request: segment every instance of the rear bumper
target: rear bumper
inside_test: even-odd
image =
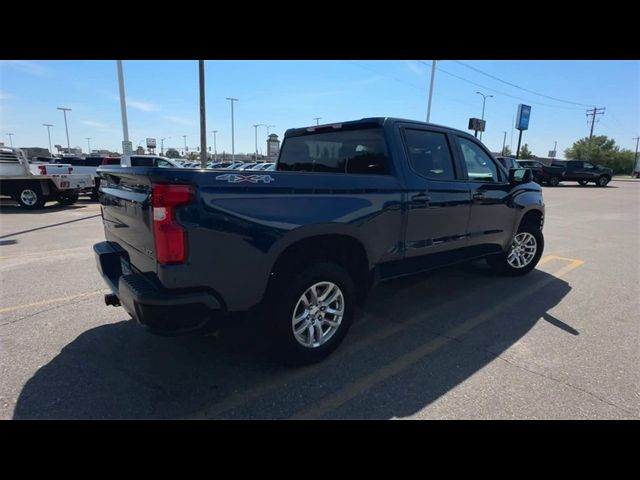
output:
[[[109,287],[118,298],[121,305],[136,321],[153,333],[168,335],[176,335],[209,330],[218,326],[227,317],[222,304],[212,293],[200,291],[176,291],[163,288],[154,273],[123,272],[123,264],[126,271],[129,261],[128,253],[118,243],[105,241],[93,245],[98,270]]]

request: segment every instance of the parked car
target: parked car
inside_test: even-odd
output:
[[[104,298],[107,305],[122,305],[129,314],[152,332],[177,334],[213,328],[234,312],[251,311],[260,317],[278,355],[295,364],[321,360],[339,345],[352,323],[355,307],[378,282],[470,259],[485,258],[496,273],[513,276],[524,275],[535,267],[544,249],[542,188],[533,181],[530,169],[504,170],[482,143],[466,132],[416,121],[387,118],[371,118],[337,124],[286,130],[276,170],[247,176],[231,171],[154,170],[134,168],[123,174],[122,169],[101,166],[102,211],[106,241],[94,245],[98,269],[112,292]]]
[[[77,174],[73,173],[73,167],[69,164],[35,163],[31,165],[22,150],[8,147],[0,147],[0,195],[9,197],[18,202],[22,208],[31,210],[43,208],[46,202],[54,200],[63,205],[70,205],[76,202],[80,193],[84,188],[93,188],[93,178],[89,175]]]
[[[248,170],[257,165],[257,163],[244,163],[244,164],[237,167],[236,166],[236,170]]]
[[[596,166],[589,162],[576,160],[569,160],[564,163],[565,169],[562,176],[562,181],[577,181],[580,185],[584,186],[591,182],[600,187],[605,187],[610,181],[613,175],[613,169],[598,165]]]
[[[518,166],[531,169],[534,177],[534,181],[541,184],[547,184],[551,186],[557,186],[563,177],[565,167],[563,166],[554,165],[548,166],[538,161],[532,160],[518,160]]]
[[[213,162],[209,168],[216,169],[223,169],[230,166],[233,163],[231,162]]]
[[[268,171],[272,171],[276,170],[276,164],[274,163],[272,163],[263,170]]]
[[[240,166],[244,164],[244,162],[240,161],[233,161],[226,167],[224,167],[224,169],[229,170],[237,169]]]

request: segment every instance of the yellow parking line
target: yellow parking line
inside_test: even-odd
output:
[[[318,418],[327,412],[334,410],[377,384],[392,377],[436,350],[482,323],[492,318],[496,313],[509,307],[544,287],[554,280],[581,266],[585,262],[577,259],[563,259],[572,262],[528,288],[510,297],[496,306],[477,315],[460,325],[451,329],[439,336],[414,350],[403,355],[391,363],[357,381],[351,383],[312,406],[293,415],[290,419],[299,419]],[[559,257],[550,258],[546,262]]]
[[[0,313],[5,313],[27,308],[69,301],[84,297],[87,297],[101,293],[107,293],[110,289],[100,289],[102,290],[97,290],[74,295],[36,302],[32,303],[13,306],[0,309]]]

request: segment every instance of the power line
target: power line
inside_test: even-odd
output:
[[[547,106],[547,107],[564,109],[567,110],[582,110],[581,108],[571,107],[567,107],[555,105],[546,104],[541,102],[535,102],[525,98],[516,96],[500,91],[491,88],[473,81],[469,80],[465,78],[442,69],[440,66],[436,66],[437,70],[466,82],[485,89],[501,95],[516,99],[537,105]],[[426,65],[431,66],[425,62],[419,60],[417,61]]]
[[[487,73],[477,68],[458,60],[453,61],[479,73],[486,76],[518,89],[546,98],[556,101],[566,103],[577,105],[581,106],[592,107],[592,104],[585,104],[566,100],[554,97],[539,93],[504,80],[500,78]]]

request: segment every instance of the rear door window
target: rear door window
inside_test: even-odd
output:
[[[277,170],[336,173],[369,174],[389,174],[388,156],[381,128],[364,129],[342,130],[287,137],[280,153]]]

